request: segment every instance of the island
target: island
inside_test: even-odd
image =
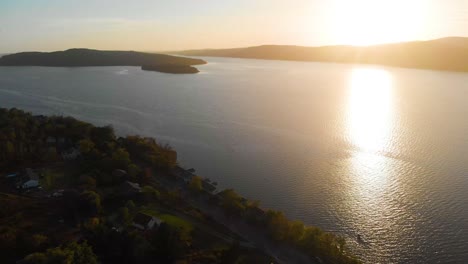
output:
[[[163,72],[170,72],[172,73],[182,71],[193,71],[192,66],[206,64],[205,60],[163,54],[149,53],[130,51],[106,51],[87,49],[68,49],[70,50],[51,52],[24,52],[6,55],[0,58],[0,66],[37,66],[60,67],[78,67],[101,66],[132,66],[161,65],[173,65],[170,67],[162,67]]]
[[[177,152],[169,146],[149,137],[133,136],[117,136],[111,126],[98,127],[71,117],[34,115],[15,108],[9,109],[0,109],[0,212],[0,259],[5,263],[35,264],[40,263],[273,263],[322,263],[353,264],[361,263],[349,253],[343,238],[316,227],[288,219],[282,212],[263,208],[256,202],[245,198],[232,189],[218,190],[218,184],[196,173],[195,168],[185,169],[178,163]]]
[[[343,45],[316,47],[273,45],[266,45],[242,48],[226,49],[215,49],[176,51],[170,53],[190,56],[203,56],[226,57],[256,59],[325,62],[359,64],[372,64],[398,67],[463,72],[468,72],[468,38],[460,37],[449,37],[445,38],[426,41],[418,41],[386,44],[370,46],[351,46]]]
[[[165,73],[180,74],[194,74],[199,72],[200,71],[196,68],[192,66],[188,65],[168,64],[158,64],[154,65],[143,65],[140,69],[147,71],[153,71]]]

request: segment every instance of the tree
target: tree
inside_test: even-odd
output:
[[[113,127],[111,126],[106,126],[104,127],[93,127],[91,130],[91,140],[99,146],[97,147],[103,148],[107,147],[106,143],[110,141],[111,141],[115,140],[115,136]]]
[[[278,241],[283,241],[287,239],[289,231],[290,226],[289,225],[289,221],[281,211],[276,211],[270,210],[267,212],[268,222],[268,228],[273,239],[277,240]]]
[[[219,194],[222,198],[222,205],[225,210],[230,214],[242,214],[246,208],[242,200],[242,197],[236,193],[233,189],[226,189]]]
[[[92,249],[86,242],[79,244],[74,242],[67,245],[49,249],[44,253],[34,253],[27,256],[19,263],[23,264],[97,264],[98,262],[97,258]]]
[[[119,209],[118,216],[118,217],[121,223],[123,223],[125,225],[130,225],[132,218],[127,207],[122,207]]]
[[[169,225],[165,223],[162,223],[156,232],[152,236],[151,242],[155,247],[157,256],[165,263],[171,263],[178,259],[183,257],[188,252],[190,240],[191,238],[182,233],[183,231],[175,227]]]
[[[131,213],[135,212],[136,208],[136,206],[134,202],[132,201],[134,200],[129,200],[128,202],[127,200],[125,207],[128,208],[129,212]]]
[[[34,234],[30,239],[30,241],[31,247],[35,249],[36,250],[41,249],[48,241],[48,237],[44,235],[40,234]]]
[[[141,169],[136,165],[132,163],[133,164],[128,165],[128,173],[129,177],[133,180],[136,180],[138,175],[139,174],[141,173]]]
[[[151,201],[158,200],[160,196],[160,192],[151,186],[144,186],[142,189],[143,195],[144,193],[145,198],[147,201]]]
[[[202,178],[198,176],[193,176],[189,184],[189,186],[190,190],[196,193],[202,191],[203,188],[202,183]]]
[[[83,188],[88,189],[95,189],[96,187],[96,179],[90,176],[90,175],[85,174],[80,176],[79,181]]]
[[[78,142],[80,152],[85,155],[89,153],[94,149],[95,145],[91,140],[87,139],[83,139]]]
[[[86,214],[90,214],[94,215],[100,212],[101,210],[101,200],[100,195],[93,191],[85,191],[80,195],[80,199],[82,202],[82,208],[81,208],[84,212]]]
[[[125,169],[127,169],[129,165],[131,162],[129,153],[123,148],[120,148],[118,149],[112,153],[112,160],[114,168]]]

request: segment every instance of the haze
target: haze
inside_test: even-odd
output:
[[[223,1],[207,0],[201,1],[183,0],[165,1],[143,0],[139,1],[105,0],[100,1],[88,0],[79,1],[49,0],[1,0],[0,5],[0,53],[5,53],[32,50],[44,51],[61,50],[73,47],[82,47],[113,50],[142,50],[147,51],[237,47],[267,44],[284,44],[309,46],[343,44],[363,45],[414,40],[423,40],[449,36],[468,36],[468,1],[460,0],[413,0],[409,1],[397,0],[388,1],[382,0],[326,0],[292,0],[288,1],[270,0],[231,0]]]

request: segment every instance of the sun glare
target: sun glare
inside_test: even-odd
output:
[[[419,0],[335,0],[333,10],[334,14],[332,17],[332,33],[335,41],[342,44],[359,45],[370,45],[391,42],[397,42],[411,39],[418,35],[422,30],[424,15],[424,5]]]
[[[352,71],[349,84],[348,125],[348,135],[352,144],[360,150],[368,152],[376,152],[383,151],[387,143],[387,139],[391,132],[392,116],[392,81],[390,73],[384,70],[378,69],[356,69]]]

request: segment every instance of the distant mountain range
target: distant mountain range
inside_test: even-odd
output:
[[[309,61],[324,62],[367,64],[375,64],[400,67],[468,72],[468,38],[458,37],[445,38],[427,41],[420,41],[396,43],[363,47],[355,46],[346,46],[342,45],[336,46],[311,47],[295,46],[269,45],[242,48],[228,49],[217,49],[191,50],[175,52],[170,53],[191,56],[207,56],[260,59],[275,60]]]
[[[0,58],[0,66],[46,66],[69,67],[100,66],[133,66],[156,65],[196,65],[205,64],[206,62],[200,59],[195,59],[161,54],[147,53],[131,51],[105,51],[86,49],[70,49],[65,51],[47,52],[25,52],[7,55]]]

